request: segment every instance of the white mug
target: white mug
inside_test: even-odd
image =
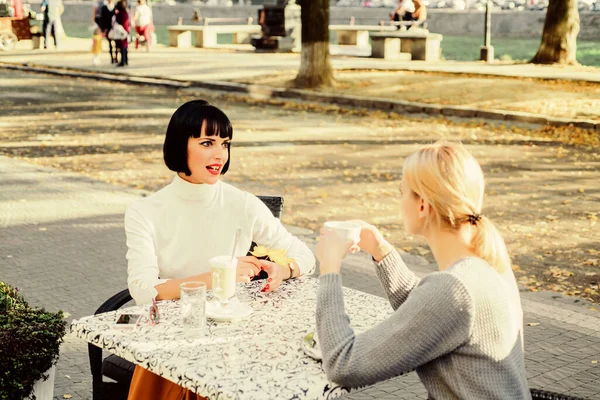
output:
[[[342,238],[352,242],[357,243],[360,241],[360,234],[363,227],[359,224],[354,222],[346,221],[327,221],[324,225],[325,228],[331,229]]]
[[[210,259],[209,263],[211,267],[212,277],[212,290],[215,296],[217,296],[220,300],[222,305],[226,305],[229,299],[235,295],[236,286],[237,264],[238,260],[229,256],[218,256]]]

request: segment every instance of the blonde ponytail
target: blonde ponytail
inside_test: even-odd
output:
[[[495,269],[502,274],[511,264],[504,240],[496,228],[492,221],[482,214],[476,223],[471,243],[475,253],[481,258],[485,260]]]
[[[427,224],[434,222],[457,230],[464,223],[472,224],[473,234],[471,244],[475,253],[481,258],[485,260],[496,270],[501,273],[510,267],[510,261],[504,241],[493,223],[486,217],[481,214],[484,191],[484,182],[483,173],[479,164],[461,143],[441,141],[433,144],[425,146],[409,156],[404,162],[403,178],[410,189],[429,204],[434,210],[435,221],[426,221]]]

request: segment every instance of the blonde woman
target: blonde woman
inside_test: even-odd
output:
[[[482,212],[484,189],[483,173],[478,163],[462,145],[454,143],[438,143],[423,147],[405,160],[401,185],[401,212],[407,233],[424,236],[430,247],[440,270],[420,279],[408,269],[397,252],[382,236],[374,226],[361,222],[363,227],[358,245],[342,241],[336,234],[323,228],[316,253],[320,263],[320,283],[317,307],[317,330],[323,354],[323,366],[331,381],[350,387],[369,385],[415,369],[432,399],[530,399],[524,364],[522,329],[523,315],[517,286],[504,242],[493,224]],[[340,271],[341,263],[347,252],[359,249],[372,255],[377,273],[394,311],[384,322],[363,333],[355,335],[344,312],[343,292]]]

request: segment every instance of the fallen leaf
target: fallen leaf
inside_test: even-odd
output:
[[[72,395],[70,394],[64,394],[63,397],[65,399],[71,399],[72,397]]]
[[[597,364],[598,362],[598,360],[592,360],[591,363],[593,364]]]
[[[423,256],[429,254],[430,251],[422,247],[416,247],[415,249],[418,253],[419,255]]]

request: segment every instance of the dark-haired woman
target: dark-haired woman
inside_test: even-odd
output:
[[[128,65],[128,37],[130,30],[130,19],[127,4],[127,0],[120,0],[117,4],[115,10],[115,22],[121,25],[127,33],[127,37],[121,39],[115,40],[117,49],[121,55],[121,61],[116,65],[122,67]]]
[[[219,109],[200,99],[183,104],[173,115],[167,129],[163,150],[165,163],[175,174],[172,183],[149,197],[140,199],[133,203],[125,214],[125,229],[127,238],[128,284],[131,295],[138,304],[149,303],[153,300],[179,299],[179,284],[188,281],[203,281],[210,288],[212,283],[208,260],[214,256],[231,254],[237,229],[242,228],[235,254],[238,258],[237,277],[239,282],[248,282],[263,269],[270,276],[262,290],[267,292],[276,290],[284,280],[314,272],[315,257],[305,244],[290,234],[257,197],[223,182],[220,177],[228,171],[230,163],[230,148],[233,137],[233,129],[227,116]],[[129,395],[129,399],[143,399],[200,398],[192,393],[140,367],[136,367]],[[284,249],[294,261],[285,267],[246,255],[252,241],[267,247]]]

